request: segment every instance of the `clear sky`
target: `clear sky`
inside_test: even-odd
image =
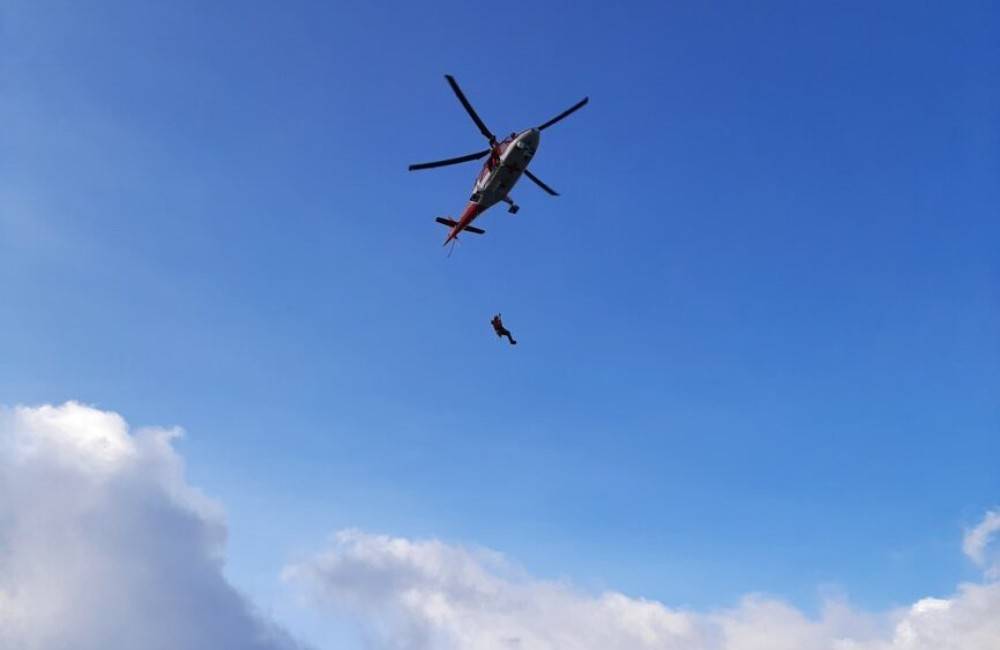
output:
[[[323,623],[295,610],[277,576],[287,561],[320,548],[330,533],[344,528],[486,546],[507,554],[534,575],[700,609],[730,605],[746,592],[771,592],[810,612],[830,585],[876,611],[949,590],[978,573],[960,552],[962,532],[1000,499],[1000,126],[1000,12],[994,3],[674,3],[62,2],[6,0],[0,31],[0,404],[41,404],[77,400],[121,413],[133,424],[179,425],[189,481],[224,504],[229,520],[227,575],[293,631],[315,640]],[[408,174],[407,164],[481,150],[484,142],[443,80],[453,73],[487,124],[500,135],[539,124],[588,94],[590,105],[544,134],[531,170],[562,194],[553,199],[526,182],[515,187],[516,217],[496,207],[478,220],[486,236],[466,236],[449,259],[434,217],[460,214],[478,168],[477,163]],[[488,321],[499,310],[520,344],[497,341]]]

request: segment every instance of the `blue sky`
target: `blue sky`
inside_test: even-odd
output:
[[[747,592],[769,591],[809,610],[825,585],[836,585],[865,607],[884,608],[945,590],[977,573],[957,549],[962,534],[1000,495],[1000,303],[1000,257],[999,14],[990,3],[713,4],[523,4],[216,3],[13,3],[3,3],[0,76],[0,402],[35,404],[75,399],[120,412],[135,424],[181,425],[189,434],[180,444],[192,482],[225,503],[230,522],[229,573],[233,582],[301,628],[319,624],[291,611],[276,575],[288,558],[316,549],[330,532],[344,527],[481,544],[507,553],[535,574],[699,608],[726,605]],[[540,123],[588,94],[589,106],[545,134],[531,169],[562,195],[552,199],[530,184],[515,187],[516,217],[497,209],[447,258],[433,217],[460,213],[476,172],[476,164],[408,174],[406,164],[474,152],[484,143],[442,80],[453,73],[490,128],[502,134]],[[498,310],[521,343],[514,349],[494,339],[488,319]]]

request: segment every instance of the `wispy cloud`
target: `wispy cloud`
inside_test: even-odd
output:
[[[982,520],[974,527],[966,533],[963,542],[963,551],[971,560],[981,567],[987,565],[987,550],[990,543],[1000,529],[1000,510],[993,510],[986,513]],[[998,567],[995,565],[989,569],[992,575],[996,576]]]

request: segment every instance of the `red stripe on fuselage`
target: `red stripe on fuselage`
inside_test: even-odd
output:
[[[465,209],[457,223],[449,234],[444,244],[448,243],[458,235],[464,228],[472,223],[472,222],[482,211],[480,204],[472,202],[470,202]]]

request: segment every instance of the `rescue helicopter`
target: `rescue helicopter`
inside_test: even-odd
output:
[[[474,184],[473,192],[463,212],[457,221],[439,216],[436,221],[451,229],[444,243],[453,242],[462,231],[477,234],[485,234],[484,230],[471,225],[474,220],[489,208],[500,202],[507,203],[510,214],[516,214],[519,209],[508,194],[523,174],[548,194],[558,197],[558,193],[529,171],[527,167],[538,149],[541,132],[559,122],[587,104],[590,99],[586,97],[571,107],[544,123],[499,140],[488,128],[476,112],[453,77],[445,74],[446,80],[466,111],[489,143],[489,149],[448,159],[410,165],[409,171],[435,168],[473,161],[488,157]]]

